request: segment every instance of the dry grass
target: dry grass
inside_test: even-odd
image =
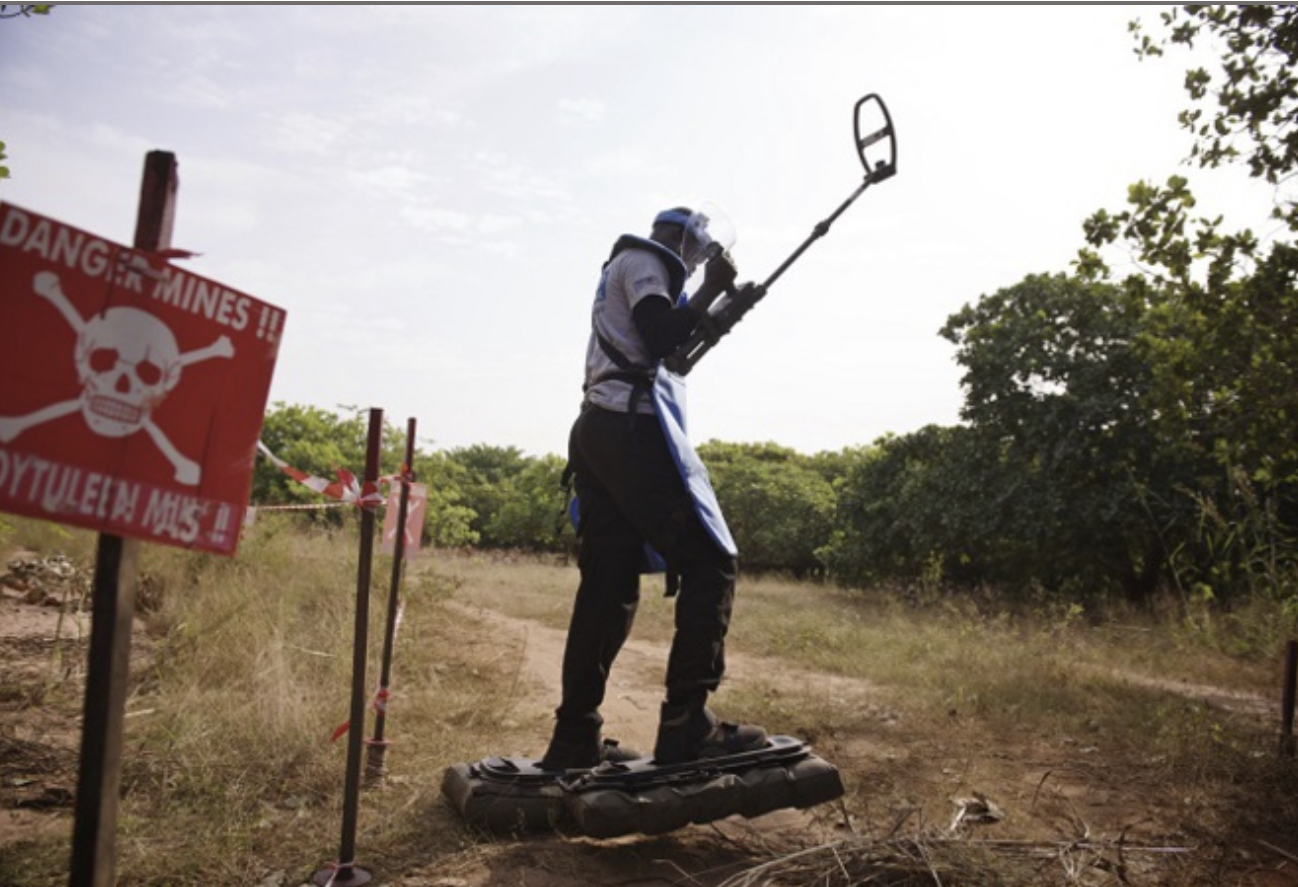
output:
[[[348,718],[356,591],[355,530],[301,532],[282,520],[259,521],[234,560],[156,548],[145,550],[140,571],[158,594],[161,608],[146,614],[153,665],[137,675],[128,706],[118,844],[119,882],[135,885],[197,884],[226,879],[242,883],[282,870],[304,878],[337,855],[346,740],[330,743],[331,732]],[[406,608],[393,665],[393,717],[406,741],[391,757],[386,786],[362,795],[363,843],[380,865],[397,870],[460,850],[464,835],[440,801],[440,775],[449,762],[479,757],[484,737],[500,730],[493,714],[506,706],[510,663],[494,662],[481,641],[465,643],[465,626],[450,623],[437,604],[452,592],[435,581],[415,578],[405,583]],[[39,887],[67,882],[66,834],[0,850],[0,884]],[[391,559],[378,557],[371,587],[369,686],[377,682]],[[40,524],[12,530],[7,549],[51,550]],[[79,688],[70,680],[58,694],[43,693],[43,701],[60,704],[69,723],[79,713]],[[26,711],[0,708],[0,736],[20,733]]]
[[[844,772],[851,831],[838,842],[796,848],[747,846],[748,865],[724,883],[802,885],[1281,884],[1253,878],[1294,870],[1298,828],[1298,783],[1292,761],[1276,757],[1279,649],[1266,656],[1225,655],[1232,630],[1257,634],[1257,626],[1194,626],[1125,614],[1115,618],[1057,607],[1010,614],[940,598],[919,604],[803,583],[742,578],[731,641],[735,655],[753,657],[740,687],[727,689],[727,705],[755,719],[807,737]],[[152,656],[130,696],[118,851],[120,883],[141,887],[225,882],[296,885],[337,855],[345,743],[328,740],[348,712],[355,591],[355,526],[306,532],[294,521],[270,518],[254,526],[234,560],[150,547],[141,566],[157,605],[146,614]],[[445,602],[451,599],[563,628],[577,578],[573,565],[543,560],[440,553],[416,561],[406,577],[404,614],[394,667],[392,716],[401,736],[383,784],[362,793],[359,844],[374,872],[393,884],[402,873],[432,871],[449,878],[494,848],[462,827],[440,799],[439,776],[450,762],[477,759],[485,748],[532,740],[535,725],[511,721],[519,663]],[[72,730],[80,703],[74,674],[49,669],[32,692],[8,686],[0,699],[0,736],[12,749],[43,741],[24,725],[59,710]],[[67,882],[65,833],[0,847],[0,886],[46,887]],[[87,536],[15,520],[0,530],[0,550],[62,551],[89,560]],[[391,561],[379,556],[371,586],[369,687],[376,681]],[[667,641],[672,610],[656,580],[648,580],[634,637]],[[993,826],[953,821],[953,801],[982,795],[1008,814]]]

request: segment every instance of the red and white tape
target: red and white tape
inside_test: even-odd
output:
[[[322,495],[340,502],[371,510],[384,504],[385,498],[379,487],[381,483],[392,480],[392,477],[384,477],[375,482],[360,483],[352,472],[344,468],[336,468],[336,481],[331,481],[310,474],[293,467],[275,455],[263,442],[258,440],[258,450],[282,471],[309,488]]]

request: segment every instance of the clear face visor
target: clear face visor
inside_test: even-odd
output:
[[[714,204],[705,201],[690,216],[685,224],[680,254],[687,271],[691,275],[713,257],[730,249],[736,241],[736,232],[729,218]]]

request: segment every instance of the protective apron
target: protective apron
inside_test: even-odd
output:
[[[738,556],[738,550],[726,523],[706,468],[690,441],[686,425],[685,382],[684,378],[660,366],[656,372],[652,394],[652,400],[659,422],[678,470],[693,501],[696,513],[713,539],[722,550],[733,557]]]

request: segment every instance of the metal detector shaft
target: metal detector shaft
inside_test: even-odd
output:
[[[726,295],[702,321],[691,336],[664,364],[668,370],[683,376],[764,297],[771,286],[814,242],[825,235],[833,224],[871,185],[888,179],[896,174],[896,135],[889,113],[881,98],[871,94],[859,99],[854,108],[854,141],[865,171],[864,180],[846,200],[827,218],[817,224],[808,238],[760,284],[751,283],[727,289]],[[885,122],[883,128],[861,135],[862,111],[873,102],[882,114]],[[887,140],[887,156],[873,161],[867,157],[867,149]]]
[[[838,218],[847,209],[866,191],[871,184],[883,180],[868,174],[863,182],[845,202],[841,204],[833,214],[816,225],[811,235],[779,266],[770,275],[760,286],[762,290],[768,290],[779,277],[818,239],[824,236],[829,230],[831,226]],[[892,175],[896,169],[891,167],[887,175]]]

